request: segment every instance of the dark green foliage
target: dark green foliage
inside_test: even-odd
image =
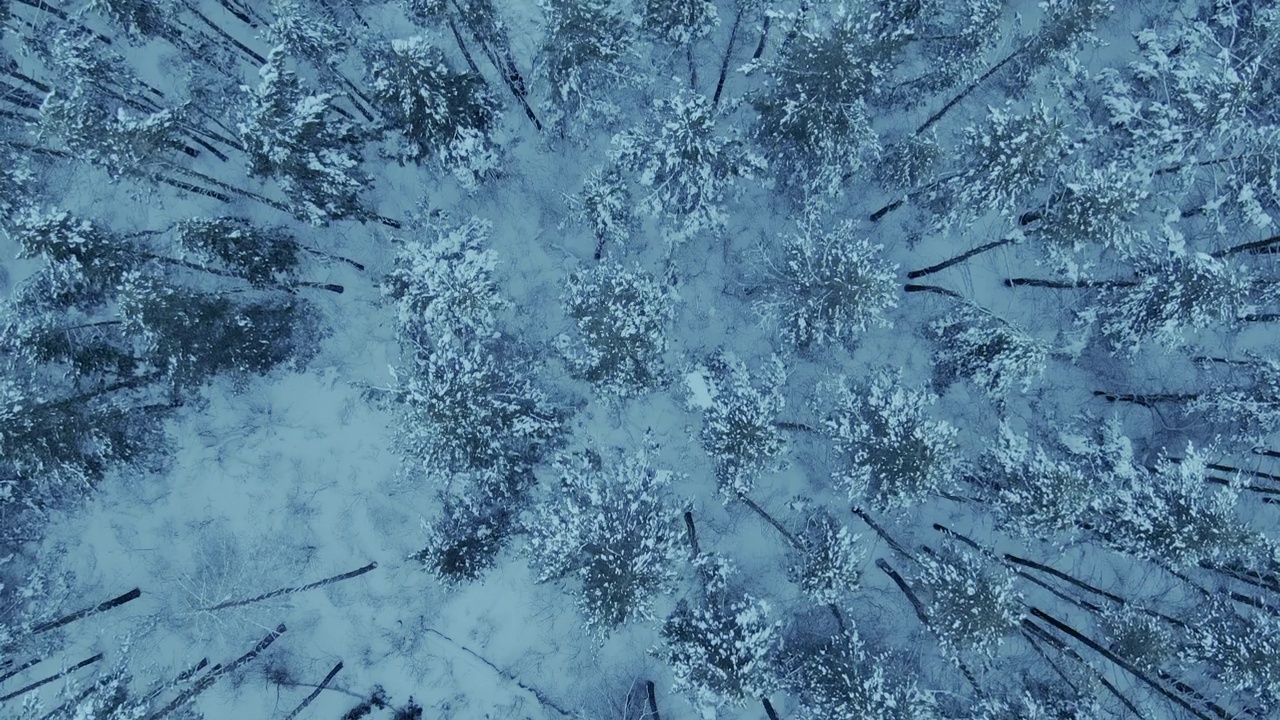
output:
[[[307,305],[295,299],[268,299],[244,301],[228,295],[202,293],[168,285],[154,277],[135,275],[127,281],[120,299],[120,310],[126,333],[143,341],[157,364],[178,387],[194,387],[219,373],[263,374],[280,365],[291,362],[303,367],[317,349],[319,332],[318,315]]]
[[[445,163],[461,149],[457,145],[469,135],[487,139],[498,119],[500,105],[480,75],[452,70],[440,49],[431,46],[423,36],[396,41],[373,57],[371,63],[372,84],[370,89],[372,99],[387,119],[388,129],[401,134],[404,144],[400,156],[418,162],[436,160]]]
[[[220,265],[244,278],[256,287],[268,287],[274,285],[291,285],[296,283],[299,260],[299,247],[292,237],[281,230],[266,230],[258,228],[243,218],[223,217],[223,218],[187,220],[179,224],[177,232],[178,241],[184,249],[197,255],[205,264],[213,266]]]

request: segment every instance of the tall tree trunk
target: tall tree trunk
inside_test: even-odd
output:
[[[285,718],[285,720],[293,720],[311,704],[343,668],[343,664],[340,660],[329,672],[315,689],[292,711]]]
[[[1201,720],[1214,720],[1198,710],[1181,696],[1172,692],[1135,666],[1062,621],[1036,607],[1031,607],[1030,612],[1036,617],[1048,623],[1056,629],[1088,647],[1116,665],[1124,669],[1131,675]],[[1215,712],[1219,718],[1228,718],[1228,714]]]
[[[739,26],[745,11],[745,7],[740,7],[735,17],[721,64],[718,78],[712,101],[713,110],[718,106],[726,79],[731,58]]]
[[[1053,289],[1090,289],[1132,287],[1137,285],[1137,281],[1121,280],[1089,280],[1068,282],[1034,278],[1017,277],[1015,278],[1006,278],[1002,283],[1007,287],[1018,287],[1023,286]]]
[[[0,703],[11,700],[71,674],[80,669],[99,661],[104,657],[101,652],[95,655],[53,675],[41,679],[0,697]]]
[[[208,673],[187,690],[181,693],[165,706],[148,716],[148,720],[159,720],[180,707],[185,705],[207,690],[221,677],[252,661],[286,632],[285,624],[279,624],[272,632],[265,637],[252,649],[228,665],[224,666],[220,665]]]
[[[123,594],[92,607],[80,610],[58,619],[40,624],[32,628],[31,634],[35,635],[68,625],[83,618],[98,614],[125,604],[141,596],[140,588],[135,588]]]
[[[700,550],[693,516],[691,511],[686,511],[684,514],[688,541],[690,546],[691,558],[696,560],[700,555]]]
[[[228,601],[212,606],[200,609],[204,611],[214,611],[248,605],[281,596],[303,592],[345,580],[354,578],[367,573],[377,568],[379,564],[375,561],[361,568],[301,586],[283,588],[246,599]]]
[[[915,279],[939,272],[953,266],[964,262],[980,254],[1017,242],[1015,238],[1007,237],[1002,239],[986,243],[968,251],[937,264],[920,269],[911,271],[906,274],[909,279]]]

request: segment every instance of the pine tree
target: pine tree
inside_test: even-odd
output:
[[[1273,712],[1280,704],[1280,655],[1273,651],[1280,638],[1280,620],[1272,613],[1254,610],[1238,610],[1220,601],[1210,603],[1191,630],[1189,646],[1182,650],[1183,662],[1200,664],[1217,678],[1228,692],[1241,693],[1252,702],[1260,702],[1265,712]]]
[[[755,304],[756,311],[766,320],[777,323],[782,338],[789,344],[801,349],[819,349],[829,345],[852,346],[862,334],[875,327],[890,327],[892,323],[886,312],[897,305],[897,267],[878,257],[882,248],[856,237],[851,223],[844,223],[831,230],[822,230],[814,220],[801,221],[797,232],[781,238],[781,248],[776,258],[765,254],[759,273],[765,296]]]
[[[155,275],[134,271],[124,277],[118,301],[123,332],[142,344],[146,358],[179,388],[196,387],[217,374],[263,374],[285,364],[301,369],[316,354],[322,333],[317,312],[308,305],[293,299],[238,300],[227,294],[205,293],[171,285]]]
[[[669,223],[673,231],[667,240],[676,244],[701,233],[717,234],[723,231],[728,218],[724,205],[736,194],[738,178],[753,179],[767,167],[764,160],[749,151],[741,138],[717,134],[715,109],[707,98],[682,90],[672,97],[655,101],[653,114],[639,126],[613,136],[611,154],[614,161],[637,176],[637,182],[648,192],[637,201],[640,209]]]
[[[623,175],[617,165],[610,165],[592,172],[587,178],[578,196],[572,200],[574,214],[577,220],[591,227],[596,243],[594,259],[602,259],[605,247],[610,244],[621,247],[627,247],[632,236],[638,230],[639,222],[634,212],[633,202]]]
[[[937,633],[946,654],[952,655],[965,650],[991,658],[1007,636],[1013,633],[1019,624],[1022,614],[1019,604],[1021,596],[1014,588],[1014,574],[1002,565],[997,565],[978,554],[945,545],[941,552],[927,553],[919,558],[917,579],[928,595],[927,610],[931,627]]]
[[[548,86],[549,96],[546,108],[558,118],[556,122],[562,136],[571,136],[580,130],[614,122],[621,116],[622,109],[610,98],[618,89],[638,83],[640,78],[629,62],[634,33],[629,20],[614,10],[612,0],[542,0],[541,5],[546,21],[545,40],[539,49],[535,70]]]
[[[104,230],[84,219],[75,217],[64,211],[26,208],[11,219],[9,234],[19,243],[19,258],[40,258],[45,265],[27,285],[33,292],[22,293],[32,305],[50,310],[63,310],[73,308],[82,312],[90,312],[107,305],[126,273],[137,266],[137,258],[132,256]]]
[[[946,209],[936,222],[944,227],[957,223],[966,223],[993,211],[1010,220],[1022,210],[1069,148],[1062,121],[1044,103],[1037,103],[1025,113],[1016,113],[1011,106],[990,109],[984,122],[964,127],[960,154],[964,164],[956,174],[947,177],[939,190],[933,191],[936,198]]]
[[[935,321],[929,326],[930,334],[936,343],[935,351],[934,388],[941,393],[954,382],[962,379],[970,381],[993,400],[1001,401],[1009,395],[1018,392],[1026,393],[1044,372],[1048,354],[1047,344],[1032,337],[991,314],[968,305],[962,310]]]
[[[89,0],[85,7],[87,11],[98,13],[123,30],[125,35],[133,42],[141,44],[152,38],[174,39],[177,35],[174,25],[178,8],[170,1],[159,2],[144,0]]]
[[[652,619],[653,599],[674,590],[677,571],[687,557],[678,509],[666,496],[672,473],[652,467],[651,448],[623,458],[615,467],[602,467],[601,458],[593,453],[562,458],[554,467],[559,479],[529,521],[528,556],[539,581],[573,577],[581,583],[579,603],[589,629],[600,638],[629,621]]]
[[[780,459],[786,449],[785,439],[776,425],[777,417],[785,403],[782,390],[786,375],[781,361],[775,357],[756,375],[760,378],[754,383],[745,363],[732,353],[720,352],[711,356],[699,370],[711,393],[711,403],[705,410],[700,438],[702,446],[714,462],[718,486],[726,501],[751,492],[757,475],[781,467]]]
[[[427,348],[436,344],[482,342],[498,337],[498,315],[512,305],[499,290],[493,273],[497,263],[496,252],[484,248],[489,242],[491,223],[474,217],[456,225],[442,216],[426,239],[401,242],[394,267],[384,283],[384,294],[395,300],[402,343]]]
[[[516,348],[500,342],[466,344],[451,341],[424,353],[416,353],[397,374],[398,385],[393,392],[404,414],[397,440],[410,460],[439,472],[459,472],[509,468],[514,471],[535,463],[545,449],[552,445],[560,432],[561,416],[525,373],[516,369]]]
[[[1158,460],[1153,470],[1136,472],[1131,478],[1116,478],[1116,488],[1104,497],[1102,534],[1108,543],[1121,551],[1177,569],[1194,567],[1205,561],[1219,564],[1231,561],[1252,562],[1266,546],[1263,536],[1243,523],[1237,509],[1239,489],[1230,485],[1220,486],[1206,482],[1208,451],[1190,446],[1177,462],[1167,457]]]
[[[660,41],[679,47],[683,47],[709,34],[720,22],[716,5],[708,0],[645,0],[641,21],[643,29]]]
[[[866,551],[858,545],[859,536],[850,533],[847,527],[828,512],[822,511],[810,516],[798,538],[801,545],[799,561],[789,569],[791,577],[812,601],[821,605],[839,605],[860,586],[862,566],[866,559]]]
[[[260,69],[260,84],[250,91],[249,108],[239,124],[239,131],[250,161],[249,175],[275,178],[300,217],[318,226],[335,219],[358,218],[367,215],[357,197],[370,181],[359,168],[360,161],[354,150],[358,137],[353,127],[345,121],[329,117],[331,94],[307,95],[297,75],[286,67],[284,48],[276,47],[270,53],[267,64]]]
[[[937,398],[926,391],[903,387],[901,380],[888,370],[875,372],[865,385],[855,386],[842,379],[831,385],[824,394],[832,400],[835,407],[823,424],[846,461],[846,468],[835,473],[834,479],[854,502],[866,501],[879,508],[900,509],[920,504],[952,484],[959,464],[956,441],[957,429],[945,421],[929,420],[926,410]]]
[[[1244,267],[1200,253],[1183,253],[1140,269],[1137,282],[1117,284],[1104,290],[1097,309],[1101,331],[1115,352],[1131,355],[1150,344],[1169,350],[1188,342],[1188,332],[1213,328],[1238,322],[1252,306],[1255,290],[1250,271]]]
[[[473,72],[457,72],[450,67],[443,53],[429,43],[424,36],[392,41],[390,46],[371,57],[371,99],[387,120],[386,130],[396,133],[401,141],[396,156],[416,162],[434,161],[454,174],[465,187],[474,188],[481,180],[494,174],[499,166],[499,150],[492,136],[499,119],[500,105],[481,77]]]
[[[670,666],[674,677],[674,691],[691,693],[696,704],[705,713],[720,707],[742,707],[748,700],[766,697],[781,686],[778,661],[781,640],[778,623],[769,621],[771,609],[767,602],[733,590],[727,585],[732,568],[718,558],[701,556],[698,563],[704,577],[705,589],[701,602],[680,601],[675,610],[666,620],[661,631],[663,643],[659,653]]]
[[[655,387],[665,381],[666,373],[663,356],[667,349],[667,332],[674,315],[673,298],[657,279],[640,269],[605,263],[570,275],[563,300],[568,316],[576,323],[578,342],[561,335],[558,342],[572,366],[603,393],[621,397],[633,396]]]
[[[908,26],[881,28],[880,16],[839,8],[822,32],[806,27],[782,49],[781,56],[768,66],[769,79],[764,90],[750,100],[758,116],[752,133],[780,184],[803,199],[812,194],[835,197],[841,194],[844,182],[878,154],[878,138],[871,126],[866,98],[878,92],[882,77],[890,71],[896,55],[911,38]]]
[[[1024,539],[1049,540],[1060,545],[1073,539],[1079,534],[1098,503],[1098,485],[1079,461],[1052,455],[1042,446],[1034,446],[1026,436],[1015,433],[1007,423],[1002,423],[998,437],[991,442],[983,460],[982,475],[989,484],[991,492],[990,500],[998,511],[999,523],[1007,531]]]
[[[1124,258],[1134,252],[1143,234],[1135,225],[1149,192],[1133,174],[1113,166],[1104,168],[1086,166],[1073,168],[1064,176],[1062,189],[1053,194],[1042,211],[1036,211],[1024,218],[1035,223],[1031,233],[1046,243],[1046,250],[1053,261],[1064,268],[1075,269],[1079,264],[1078,256],[1088,248],[1095,252],[1114,251]]]
[[[870,720],[937,720],[942,717],[931,694],[909,680],[894,673],[887,657],[871,653],[855,628],[849,628],[843,633],[816,643],[787,648],[784,664],[789,670],[786,677],[786,688],[798,704],[796,717],[802,720],[842,720],[855,717]]]
[[[192,219],[180,222],[176,229],[177,240],[180,247],[195,257],[201,265],[208,267],[221,267],[245,279],[252,285],[259,288],[278,287],[294,288],[299,284],[300,246],[284,229],[262,229],[243,218],[220,217]]]
[[[499,555],[511,541],[518,529],[518,509],[522,502],[523,489],[505,469],[491,469],[465,476],[453,476],[449,491],[440,493],[440,511],[435,521],[423,524],[427,535],[426,547],[412,556],[444,582],[454,584],[476,580],[496,564]]]
[[[334,67],[340,62],[349,45],[347,34],[337,25],[325,6],[312,4],[305,6],[297,0],[271,0],[272,21],[265,31],[265,38],[270,45],[282,48],[289,57],[307,61],[319,69]]]

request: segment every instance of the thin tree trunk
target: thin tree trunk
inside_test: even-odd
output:
[[[375,569],[379,566],[376,561],[355,570],[301,586],[284,588],[266,593],[247,599],[228,601],[212,606],[200,609],[204,611],[215,611],[233,607],[239,607],[259,602],[276,597],[303,592],[345,580],[357,577]]]
[[[686,58],[689,71],[689,75],[690,91],[697,93],[697,69],[693,54],[693,44],[691,41],[686,47]]]
[[[320,683],[296,708],[285,717],[285,720],[293,720],[314,701],[333,679],[343,668],[343,663],[340,661],[333,667]]]
[[[860,518],[865,523],[896,552],[904,557],[914,561],[916,560],[915,556],[903,547],[874,521],[870,516],[858,507],[853,507],[852,512]]]
[[[770,514],[756,503],[744,493],[739,492],[736,497],[740,500],[775,529],[786,539],[789,544],[797,550],[803,551],[803,546],[797,537]]]
[[[101,43],[108,45],[113,45],[111,38],[102,35],[81,23],[71,19],[69,15],[64,11],[41,0],[13,0],[14,2],[45,12],[66,22],[88,33]]]
[[[1025,41],[1020,47],[987,70],[967,87],[949,101],[915,130],[914,135],[920,135],[935,124],[970,94],[996,73],[1026,50],[1029,45]]]
[[[215,199],[228,204],[232,201],[231,197],[222,193],[168,177],[158,175],[154,178],[160,182],[185,191]]]
[[[906,276],[910,279],[915,279],[939,272],[953,266],[964,262],[975,256],[1016,242],[1015,238],[1009,237],[987,243],[942,262],[928,267],[908,272]]]
[[[649,720],[661,720],[657,705],[656,697],[655,684],[652,680],[646,681],[646,690],[649,708]]]
[[[1246,252],[1253,254],[1267,254],[1275,252],[1275,246],[1280,245],[1280,234],[1264,239],[1245,243],[1226,248],[1213,253],[1211,257],[1218,258],[1222,258],[1241,253]]]
[[[928,292],[938,294],[956,299],[963,300],[963,297],[958,293],[952,290],[938,286],[913,284],[907,284],[902,287],[905,293]]]
[[[713,110],[718,106],[726,79],[731,58],[739,26],[745,11],[745,7],[741,7],[736,15],[731,29],[726,48],[721,64],[718,78],[712,101]]]
[[[223,277],[245,280],[243,276],[236,273],[217,269],[175,258],[143,252],[138,254],[143,257],[174,266]],[[337,294],[343,294],[344,287],[336,284],[305,281],[299,281],[292,285],[277,283],[271,283],[271,287],[290,293],[294,292],[295,287],[305,287],[323,290]]]
[[[175,170],[199,179],[221,189],[229,191],[246,198],[254,200],[285,213],[293,214],[288,205],[271,199],[256,193],[225,183],[203,173],[186,168],[174,167]]]
[[[908,600],[919,620],[925,628],[936,635],[936,630],[931,624],[923,604],[910,586],[900,574],[881,557],[875,560],[875,565],[889,576]],[[972,672],[963,661],[957,657],[952,659],[962,674],[979,696],[983,695],[981,687]]]
[[[1016,287],[1023,286],[1053,289],[1088,289],[1130,287],[1138,285],[1137,281],[1115,280],[1080,281],[1071,282],[1057,281],[1035,278],[1016,277],[1018,278],[1006,278],[1002,283],[1007,287]]]
[[[32,635],[38,634],[62,627],[84,618],[121,606],[141,596],[140,588],[135,588],[119,596],[103,602],[98,605],[75,612],[56,620],[37,625],[31,631]]]
[[[197,9],[192,3],[186,7],[203,23],[210,28],[221,38],[231,45],[259,67],[267,65],[267,58],[253,50],[231,35]]]
[[[1138,708],[1111,683],[1102,673],[1097,670],[1080,654],[1052,635],[1029,619],[1024,618],[1022,622],[1027,639],[1030,641],[1032,634],[1040,637],[1060,652],[1070,657],[1083,667],[1088,668],[1107,690],[1121,702],[1133,715],[1141,720],[1145,720],[1145,717]]]
[[[763,21],[760,37],[752,57],[752,61],[758,61],[762,56],[765,49],[771,22],[771,16],[766,14]]]
[[[102,653],[97,654],[70,667],[60,672],[37,681],[5,695],[0,696],[0,703],[11,700],[50,683],[67,676],[76,671],[99,661],[104,657]]]
[[[0,674],[0,682],[3,682],[42,662],[44,658],[34,658],[8,670],[4,674]],[[10,665],[12,661],[7,661]]]
[[[359,271],[365,271],[365,265],[354,260],[346,257],[330,253],[299,244],[297,247],[301,250],[310,254],[330,260],[347,264]]]
[[[449,27],[455,39],[456,43],[460,49],[468,66],[474,75],[481,76],[480,70],[471,53],[467,47],[459,30],[451,14],[447,14],[446,19]]]
[[[148,716],[148,720],[158,720],[166,716],[178,708],[190,702],[209,688],[222,676],[235,670],[253,660],[286,632],[286,627],[282,622],[272,632],[265,637],[251,650],[226,666],[219,666],[208,673],[187,690],[181,693],[161,709]]]
[[[780,720],[779,716],[768,698],[764,696],[761,700],[767,716],[769,720]]]
[[[1094,391],[1093,396],[1103,398],[1110,402],[1122,402],[1140,405],[1146,407],[1152,407],[1155,403],[1174,402],[1185,402],[1194,400],[1200,397],[1201,393],[1136,394],[1115,394],[1102,391]]]
[[[29,76],[17,70],[10,69],[7,73],[9,76],[19,80],[31,86],[41,93],[51,93],[52,87]]]
[[[700,552],[694,519],[691,511],[685,511],[684,517],[687,533],[687,537],[690,547],[692,559],[696,559],[700,556]]]
[[[1058,630],[1090,648],[1126,671],[1201,720],[1213,720],[1209,716],[1205,715],[1180,696],[1170,691],[1161,684],[1152,679],[1135,666],[1065,623],[1035,607],[1029,608],[1033,615],[1048,623]],[[1226,714],[1218,716],[1225,718]]]
[[[554,710],[561,715],[570,718],[575,717],[574,713],[569,712],[553,701],[543,692],[535,687],[527,685],[519,680],[516,675],[498,668],[494,663],[467,647],[459,643],[448,636],[432,628],[427,628],[427,631],[443,639],[452,645],[490,668],[501,677],[514,684],[523,690],[529,693],[545,707]]]

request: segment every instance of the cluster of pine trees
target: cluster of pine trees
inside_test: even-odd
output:
[[[1280,245],[1280,4],[1197,0],[1159,8],[1100,0],[853,0],[541,0],[530,29],[527,8],[500,0],[169,0],[89,0],[62,7],[40,0],[0,4],[0,229],[15,257],[0,322],[0,713],[26,719],[196,717],[195,699],[219,678],[254,660],[286,631],[283,623],[240,659],[166,680],[136,677],[122,660],[43,703],[41,686],[94,665],[101,655],[33,683],[18,684],[85,615],[110,611],[121,599],[67,615],[68,580],[46,572],[37,551],[47,524],[130,472],[165,472],[170,427],[198,411],[207,386],[306,370],[335,323],[393,321],[399,350],[390,384],[365,388],[369,402],[394,415],[402,471],[436,510],[424,529],[420,582],[469,583],[518,561],[568,593],[593,644],[647,626],[670,695],[648,687],[645,718],[683,697],[704,717],[731,717],[758,703],[771,719],[1268,718],[1280,709],[1280,537],[1272,531],[1280,487],[1280,365],[1271,331],[1280,314],[1275,251]],[[566,190],[554,246],[587,248],[561,267],[560,296],[533,309],[512,280],[522,255],[484,203],[539,184]],[[389,264],[376,310],[344,303],[342,286],[318,280],[327,265],[365,270],[343,254],[338,229],[381,237]],[[74,189],[83,176],[118,186],[141,207],[159,196],[201,213],[177,218],[92,207]],[[405,218],[386,216],[382,185],[392,171],[428,178],[424,209]],[[665,394],[683,405],[684,437],[626,426],[632,411]],[[760,545],[701,519],[755,517],[785,566],[776,576],[755,571]],[[422,714],[414,701],[397,710],[380,688],[346,716]],[[545,339],[519,322],[533,314],[555,328]],[[720,323],[706,340],[688,322]]]

